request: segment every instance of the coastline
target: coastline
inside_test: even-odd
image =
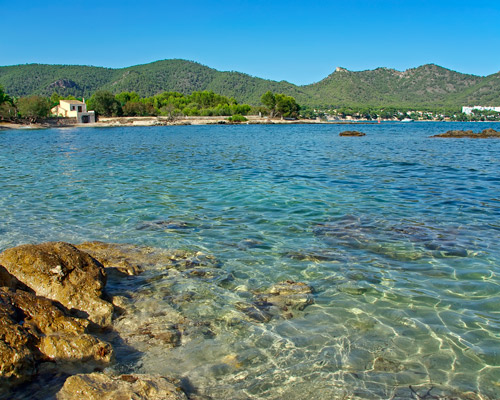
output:
[[[314,125],[322,124],[327,125],[375,125],[380,122],[377,120],[342,120],[328,121],[316,119],[300,119],[292,120],[254,116],[246,116],[248,121],[237,123],[233,123],[227,120],[225,116],[202,116],[177,118],[169,121],[168,117],[159,116],[155,117],[151,116],[139,117],[101,117],[98,122],[90,124],[78,124],[71,118],[66,119],[62,118],[56,119],[51,119],[37,123],[24,124],[9,122],[0,122],[0,132],[10,130],[32,130],[56,128],[79,128],[83,127],[87,128],[106,127],[128,127],[167,126],[196,125],[301,125],[305,124]],[[395,120],[381,120],[380,123],[409,123]],[[423,122],[458,122],[456,121],[443,121],[427,120],[425,121],[411,121],[416,123]],[[485,122],[492,123],[496,121],[473,121],[479,123]]]
[[[91,124],[77,124],[71,119],[63,120],[65,119],[50,120],[38,123],[24,124],[0,122],[0,130],[33,129],[65,128],[82,127],[92,128],[99,127],[128,127],[135,126],[139,127],[150,126],[169,126],[192,125],[239,125],[262,124],[274,125],[315,124],[343,124],[347,125],[362,124],[375,124],[378,122],[365,120],[359,121],[340,120],[338,121],[328,121],[312,119],[304,119],[290,120],[278,118],[271,118],[255,116],[246,116],[248,121],[237,123],[233,123],[227,120],[225,116],[202,116],[177,118],[173,120],[161,116],[155,117],[148,116],[146,117],[101,117],[98,122]]]

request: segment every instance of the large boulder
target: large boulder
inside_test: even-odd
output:
[[[175,382],[164,377],[159,376],[135,374],[129,375],[111,376],[101,373],[93,373],[89,374],[80,374],[69,377],[62,388],[57,394],[57,400],[117,400],[121,399],[148,400],[188,400],[187,396]]]
[[[114,306],[102,299],[104,287],[106,282],[106,274],[103,266],[88,254],[67,243],[61,242],[49,242],[36,245],[23,245],[5,250],[0,256],[0,262],[9,272],[26,285],[38,295],[57,301],[70,310],[76,312],[80,316],[87,316],[89,320],[101,326],[110,326]]]

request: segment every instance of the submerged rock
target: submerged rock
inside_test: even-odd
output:
[[[287,280],[274,285],[265,292],[259,295],[259,298],[272,304],[278,307],[283,311],[298,310],[302,310],[307,306],[314,303],[312,294],[313,292],[312,287],[302,282],[296,282],[291,280]]]
[[[137,226],[136,230],[177,230],[190,228],[188,224],[182,221],[168,220],[155,220],[153,221],[148,221],[141,224]]]
[[[289,319],[294,317],[293,312],[303,310],[309,305],[314,303],[312,294],[313,292],[312,287],[302,282],[297,282],[289,280],[275,284],[267,290],[255,295],[254,300],[250,303],[236,303],[236,308],[252,320],[258,322],[268,322],[274,317],[280,317]]]
[[[317,250],[295,251],[290,251],[284,254],[285,257],[295,260],[303,261],[318,262],[335,262],[344,261],[344,256],[338,252],[330,250],[319,249]]]
[[[340,133],[339,136],[354,137],[359,137],[366,136],[366,134],[362,132],[356,131],[344,131]]]
[[[347,215],[335,220],[315,225],[312,233],[321,238],[328,244],[337,248],[339,245],[355,249],[362,249],[397,260],[406,261],[418,260],[426,256],[439,258],[446,257],[466,257],[471,254],[455,238],[460,231],[448,228],[444,231],[441,227],[429,226],[411,221],[406,221],[396,224],[392,224],[387,221],[373,219],[366,217],[358,217]]]
[[[114,400],[123,399],[146,400],[187,400],[187,397],[180,387],[177,381],[160,376],[135,374],[115,376],[111,376],[101,373],[93,373],[89,374],[80,374],[69,377],[60,391],[56,395],[57,400]]]
[[[489,129],[485,129],[481,132],[475,133],[471,130],[451,130],[441,134],[435,135],[431,137],[446,138],[500,138],[500,132],[490,128]]]
[[[85,242],[75,247],[88,253],[97,260],[105,267],[109,269],[114,269],[122,274],[129,275],[137,275],[146,268],[156,266],[168,268],[173,268],[181,270],[197,267],[211,267],[215,268],[220,266],[219,261],[213,256],[198,252],[183,250],[161,250],[146,246],[139,246],[128,244],[105,243],[103,242],[96,241],[92,242]]]
[[[167,349],[179,346],[189,341],[193,338],[199,337],[210,338],[214,336],[211,326],[209,322],[199,322],[191,320],[183,316],[174,310],[170,310],[160,314],[146,317],[140,313],[130,313],[116,321],[115,328],[117,332],[126,343],[138,349],[146,349],[152,346],[159,346]]]
[[[0,254],[0,262],[8,271],[32,290],[38,295],[57,301],[70,310],[77,312],[80,316],[85,315],[93,322],[101,326],[110,326],[113,308],[111,304],[102,299],[103,292],[106,281],[106,276],[103,266],[88,254],[79,250],[71,244],[60,242],[49,242],[37,245],[23,245],[6,250]]]

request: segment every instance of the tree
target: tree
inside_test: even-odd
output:
[[[4,103],[9,103],[12,105],[13,103],[12,98],[5,93],[3,88],[0,84],[0,105]]]
[[[156,111],[151,104],[146,104],[142,102],[138,101],[128,101],[123,107],[123,114],[127,116],[146,116],[155,115]]]
[[[277,114],[283,116],[281,117],[286,117],[297,118],[299,114],[300,106],[296,102],[295,98],[282,94],[275,94],[276,106],[276,110]]]
[[[271,91],[267,91],[267,92],[263,94],[261,98],[261,102],[269,109],[270,116],[271,118],[274,116],[276,107],[276,100],[275,96]]]
[[[97,91],[90,99],[88,103],[89,108],[95,111],[99,115],[108,116],[118,116],[122,115],[122,108],[119,102],[111,92],[105,91]]]
[[[20,116],[27,119],[33,123],[38,121],[39,119],[48,117],[50,110],[50,104],[48,99],[38,96],[35,95],[27,97],[21,98],[18,101],[17,106]]]
[[[116,100],[119,101],[122,107],[127,103],[130,102],[139,102],[140,100],[140,96],[135,92],[121,92],[115,96]]]
[[[52,108],[53,107],[60,104],[61,97],[57,92],[53,92],[53,93],[50,98]]]

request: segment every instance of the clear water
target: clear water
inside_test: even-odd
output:
[[[254,126],[204,126],[64,129],[35,131],[0,132],[0,250],[24,243],[60,240],[75,243],[92,240],[152,246],[156,248],[194,250],[215,256],[221,263],[220,273],[212,279],[195,279],[154,265],[141,276],[110,285],[113,294],[127,294],[132,301],[129,323],[164,324],[163,318],[187,318],[210,326],[210,336],[195,330],[180,347],[170,348],[155,342],[138,341],[118,349],[116,370],[154,373],[183,378],[194,391],[218,399],[335,399],[439,398],[500,399],[500,140],[432,139],[428,136],[452,129],[498,128],[495,124],[397,123],[356,126],[368,135],[362,138],[341,138],[337,134],[346,128],[338,125]],[[287,279],[305,282],[314,287],[314,303],[290,319],[276,318],[266,323],[250,322],[234,305],[250,300],[252,293]],[[147,225],[152,221],[176,221],[165,225]],[[190,301],[173,301],[189,292]]]

